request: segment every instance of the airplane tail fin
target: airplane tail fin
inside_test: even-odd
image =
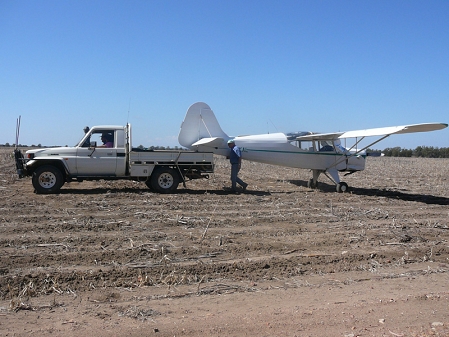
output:
[[[199,146],[204,147],[210,147],[209,151],[214,151],[211,149],[224,148],[229,137],[221,128],[211,108],[206,103],[198,102],[190,106],[182,123],[179,135],[178,136],[178,141],[181,146],[191,149],[197,149]]]

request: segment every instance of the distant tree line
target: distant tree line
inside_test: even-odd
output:
[[[441,148],[429,146],[419,146],[413,150],[411,149],[404,149],[400,147],[386,148],[383,150],[367,150],[370,152],[380,152],[389,157],[414,157],[437,158],[449,158],[449,148]]]
[[[35,144],[30,145],[30,146],[22,144],[18,144],[18,147],[44,147],[40,144],[34,145]],[[14,147],[17,145],[15,144],[11,144],[7,142],[8,143],[2,144],[0,144],[0,147]]]
[[[185,150],[184,148],[177,146],[172,147],[168,146],[151,146],[147,148],[142,145],[140,145],[136,148],[143,150],[176,150],[180,151]],[[29,146],[27,145],[22,144],[18,144],[18,147],[22,148],[31,147],[35,148],[58,147],[56,146],[43,146],[40,144],[35,145],[33,144]],[[15,144],[11,144],[7,142],[7,143],[4,144],[0,144],[0,147],[15,147]]]
[[[185,149],[184,148],[176,146],[172,147],[168,146],[153,146],[147,147],[149,148],[142,146],[144,145],[140,145],[136,148],[143,150],[176,150],[180,151]]]

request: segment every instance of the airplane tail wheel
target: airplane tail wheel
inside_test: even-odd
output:
[[[311,189],[316,189],[318,186],[318,182],[314,183],[313,179],[310,179],[308,182],[307,187]]]
[[[349,187],[348,186],[345,182],[339,182],[341,183],[337,184],[337,191],[338,193],[342,193],[347,192]]]

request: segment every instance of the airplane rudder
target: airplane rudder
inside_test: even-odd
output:
[[[178,138],[179,143],[183,146],[188,147],[195,142],[203,138],[212,137],[220,137],[224,139],[230,138],[224,133],[214,113],[208,104],[201,102],[196,102],[190,106],[183,121]]]
[[[180,131],[178,137],[178,141],[182,146],[186,147],[190,147],[192,143],[193,143],[199,140],[201,135],[201,127],[202,111],[210,108],[206,103],[202,102],[196,102],[189,107],[180,128]]]

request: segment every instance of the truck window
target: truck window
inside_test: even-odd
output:
[[[96,141],[97,141],[97,147],[113,148],[114,146],[114,131],[108,130],[100,130],[93,132],[91,138]]]
[[[116,147],[119,148],[124,148],[125,146],[125,134],[123,129],[118,129],[120,130],[116,130]]]

